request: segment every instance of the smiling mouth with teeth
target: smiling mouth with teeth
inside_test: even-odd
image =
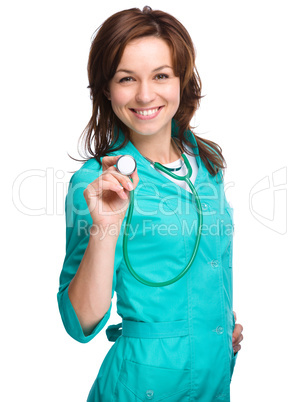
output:
[[[130,109],[134,112],[139,115],[144,116],[149,116],[154,114],[158,112],[161,108],[162,107],[157,107],[157,108],[146,110],[144,110]]]

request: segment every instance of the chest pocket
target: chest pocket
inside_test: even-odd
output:
[[[184,402],[189,401],[190,383],[190,370],[186,369],[170,369],[146,365],[141,364],[128,360],[124,359],[121,366],[120,373],[114,392],[114,401],[128,402],[137,401],[144,401],[148,402],[150,400],[157,402],[158,401],[171,402]]]

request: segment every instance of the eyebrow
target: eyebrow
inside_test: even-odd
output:
[[[153,70],[152,72],[156,72],[165,68],[168,68],[173,69],[172,67],[167,65],[162,65],[164,66],[161,66]],[[129,74],[133,74],[134,72],[130,70],[122,69],[120,69],[116,71],[116,73],[123,72]]]

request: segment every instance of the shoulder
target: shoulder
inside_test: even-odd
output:
[[[69,200],[75,204],[85,204],[85,199],[83,195],[83,192],[90,183],[97,179],[102,172],[102,168],[96,159],[92,158],[87,161],[72,175],[69,183],[68,192],[67,196]]]
[[[95,158],[92,158],[85,162],[71,177],[70,183],[74,184],[73,185],[77,184],[81,182],[91,182],[102,173],[102,168],[98,162]]]

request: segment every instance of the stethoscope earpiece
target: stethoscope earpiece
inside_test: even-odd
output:
[[[124,175],[128,176],[132,174],[135,170],[137,166],[136,160],[130,155],[123,155],[117,160],[116,165],[116,167],[119,172]]]

